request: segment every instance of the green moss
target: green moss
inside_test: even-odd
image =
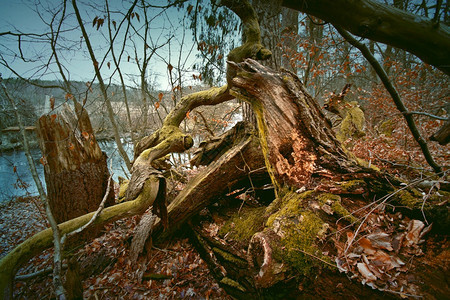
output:
[[[290,193],[285,196],[283,200],[283,206],[279,211],[273,214],[268,218],[267,225],[273,229],[281,238],[282,247],[283,251],[274,255],[281,257],[282,260],[286,261],[301,273],[305,275],[309,274],[314,267],[323,266],[322,261],[312,258],[314,256],[325,259],[320,250],[315,243],[316,238],[319,238],[327,232],[329,225],[321,220],[321,218],[313,212],[307,210],[305,201],[312,195],[311,191],[300,194]],[[310,254],[312,255],[305,254],[305,252]]]
[[[236,281],[235,281],[228,277],[225,277],[221,279],[220,283],[224,284],[237,289],[243,292],[246,292],[246,289],[240,284]]]
[[[389,119],[382,122],[381,123],[378,127],[378,132],[381,134],[383,134],[388,137],[391,137],[394,129],[395,129],[397,125],[393,120],[394,119]]]
[[[317,199],[321,205],[326,204],[331,204],[335,202],[341,202],[341,198],[339,195],[335,195],[330,193],[323,193],[317,196]],[[329,203],[330,202],[332,203]]]
[[[261,143],[261,147],[265,161],[266,166],[268,173],[275,188],[275,193],[276,199],[278,196],[278,192],[281,188],[275,177],[275,172],[274,167],[270,164],[268,156],[269,149],[268,151],[267,133],[267,129],[264,117],[264,111],[262,105],[257,101],[253,100],[251,103],[256,116],[260,143]]]
[[[119,177],[119,185],[120,183],[118,198],[117,202],[120,203],[124,201],[125,199],[125,195],[129,184],[129,180],[125,179],[121,177]]]
[[[361,179],[356,179],[358,180],[353,180],[341,182],[339,184],[342,190],[351,194],[352,193],[357,190],[361,188],[367,188],[367,185],[365,181]]]
[[[338,195],[336,195],[328,193],[323,193],[319,195],[318,194],[317,199],[320,205],[322,205],[326,204],[330,206],[332,210],[338,217],[343,218],[351,223],[357,223],[358,219],[351,214],[350,213],[342,204],[341,197]]]
[[[417,195],[414,191],[404,190],[399,190],[395,195],[395,200],[401,204],[402,205],[407,207],[411,209],[421,209],[423,201],[423,198],[421,194],[417,191],[415,192],[419,193]],[[426,203],[428,207],[430,205]]]
[[[247,267],[247,262],[244,260],[231,254],[216,247],[213,247],[212,249],[215,254],[220,256],[223,259],[241,268],[243,268]]]
[[[341,125],[337,134],[336,135],[339,141],[343,142],[349,138],[359,138],[365,135],[364,129],[365,123],[365,117],[363,111],[359,107],[352,103],[350,103],[351,107],[345,110]]]
[[[244,209],[241,213],[237,213],[230,218],[226,223],[219,231],[219,235],[223,236],[228,233],[230,237],[234,239],[245,243],[249,242],[254,233],[261,231],[264,226],[265,216],[265,207],[259,207],[255,208],[248,208]]]

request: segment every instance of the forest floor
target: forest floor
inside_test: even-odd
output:
[[[139,221],[138,216],[117,221],[106,226],[101,236],[84,245],[75,253],[78,258],[87,258],[101,254],[109,264],[104,270],[83,280],[83,299],[231,299],[212,277],[206,264],[199,256],[187,238],[181,237],[174,240],[164,249],[153,247],[147,255],[147,263],[143,264],[139,261],[133,265],[129,259],[129,248],[135,228]],[[16,246],[28,238],[47,227],[46,222],[41,213],[42,207],[36,197],[29,197],[15,200],[0,204],[1,215],[0,222],[0,258],[4,256]],[[16,281],[14,299],[49,299],[53,297],[51,275],[48,273],[26,281]],[[17,273],[28,274],[50,267],[52,263],[51,251],[47,250],[40,255],[34,258]]]

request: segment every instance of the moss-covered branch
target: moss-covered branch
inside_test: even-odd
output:
[[[0,296],[4,299],[9,299],[12,294],[12,287],[13,279],[20,266],[39,253],[52,246],[52,230],[49,228],[38,233],[25,241],[15,248],[10,253],[0,260]],[[143,213],[148,207],[152,205],[158,195],[159,185],[159,179],[156,175],[145,183],[142,191],[136,199],[132,201],[126,202],[109,207],[103,210],[99,215],[94,224],[104,224],[126,217]],[[66,234],[73,231],[90,221],[94,212],[87,214],[60,224],[58,226],[62,234]]]
[[[177,105],[169,114],[165,119],[163,125],[166,126],[170,125],[173,126],[179,126],[186,116],[187,113],[197,107],[204,105],[215,105],[232,99],[233,97],[229,95],[228,91],[228,87],[229,86],[225,85],[221,87],[213,87],[205,91],[202,91],[190,94],[182,98],[180,102]]]

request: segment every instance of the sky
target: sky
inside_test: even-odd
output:
[[[167,67],[168,62],[176,67],[178,62],[186,62],[184,66],[186,73],[186,84],[192,84],[192,66],[195,61],[197,51],[193,44],[192,34],[187,30],[183,30],[183,19],[185,12],[172,8],[164,12],[159,9],[151,9],[149,14],[151,19],[150,24],[150,36],[154,44],[160,47],[150,61],[148,70],[149,76],[148,80],[154,83],[156,89],[166,90],[170,88],[169,74]],[[61,78],[58,70],[55,65],[44,71],[40,68],[48,61],[51,51],[48,43],[27,42],[27,38],[22,39],[22,51],[25,57],[36,60],[36,62],[25,62],[19,57],[17,37],[5,36],[0,36],[0,53],[10,65],[22,76],[52,80]],[[65,40],[59,45],[69,49],[61,50],[59,56],[71,80],[91,81],[94,75],[94,70],[93,66],[81,37],[81,31],[76,25],[76,21],[70,1],[68,1],[68,19],[63,29],[69,29],[62,36]],[[40,1],[20,0],[13,1],[7,0],[0,0],[0,32],[9,32],[7,31],[42,34],[49,31],[47,27],[36,12],[35,2],[41,2],[50,7],[60,4],[61,0],[44,0]],[[105,25],[98,30],[91,23],[96,16],[102,17],[103,13],[95,9],[102,8],[103,1],[77,1],[83,20],[87,22],[86,29],[93,45],[97,60],[100,61],[104,55],[108,45],[105,39],[108,31]],[[125,79],[127,84],[131,86],[135,85],[133,81],[139,73],[134,58],[136,54],[140,59],[143,55],[143,41],[135,35],[127,38],[128,47],[121,64],[121,71],[127,75]],[[110,0],[110,9],[118,13],[112,14],[112,18],[118,25],[122,17],[121,13],[125,13],[130,5],[128,1]],[[101,70],[104,79],[111,77],[114,64],[112,58],[108,56]],[[0,72],[5,79],[15,75],[4,66],[0,64]],[[133,18],[132,23],[138,28],[143,26],[143,16],[140,11],[140,19]],[[51,18],[51,13],[46,12],[40,7],[44,20],[48,22]],[[123,39],[118,39],[115,48],[118,52]],[[151,4],[166,4],[168,1],[152,1]],[[162,45],[172,35],[171,44]],[[113,82],[118,83],[118,76],[112,76]],[[137,46],[137,52],[132,48],[133,44]],[[107,62],[111,63],[111,68],[107,68]],[[128,61],[128,55],[132,58]]]

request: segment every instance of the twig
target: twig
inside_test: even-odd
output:
[[[202,119],[205,126],[205,128],[211,135],[212,136],[214,137],[215,135],[213,131],[209,128],[206,118],[203,116],[202,112],[198,111],[195,111]]]
[[[431,118],[444,121],[448,121],[450,119],[448,118],[438,116],[428,113],[424,112],[412,111],[408,111],[406,112],[401,112],[401,114],[406,115],[410,114],[410,115],[414,114],[418,115],[422,115],[427,116]]]
[[[61,255],[62,246],[59,227],[52,213],[49,202],[41,181],[37,172],[36,167],[32,158],[28,141],[25,131],[21,116],[18,111],[17,107],[13,98],[10,96],[1,76],[0,77],[0,85],[6,97],[12,106],[14,111],[23,141],[23,145],[29,168],[39,193],[41,200],[44,204],[47,218],[50,224],[53,234],[54,251],[53,260],[54,264],[53,273],[53,283],[57,299],[65,299],[65,290],[63,286],[61,270],[62,266],[62,253]]]
[[[17,275],[15,278],[16,281],[26,281],[37,277],[46,275],[52,273],[53,269],[52,267],[50,267],[37,271],[36,272],[22,275]],[[61,269],[63,270],[67,269],[67,265],[65,264],[63,264]]]

